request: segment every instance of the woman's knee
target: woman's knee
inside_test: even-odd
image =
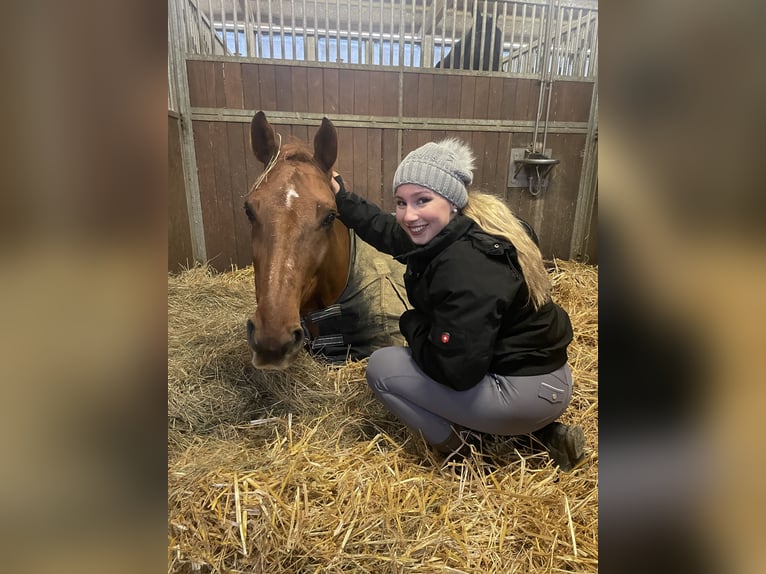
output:
[[[368,385],[373,391],[385,392],[387,389],[384,381],[398,371],[397,366],[401,358],[401,353],[407,351],[402,347],[386,347],[373,352],[368,361],[366,372],[366,377]]]

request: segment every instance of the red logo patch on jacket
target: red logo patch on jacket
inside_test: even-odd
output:
[[[443,332],[441,335],[441,341],[443,344],[447,344],[449,342],[450,338],[450,334],[447,332]]]

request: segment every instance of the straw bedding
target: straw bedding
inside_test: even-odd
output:
[[[552,272],[555,300],[570,312],[575,334],[569,353],[575,380],[574,398],[562,421],[584,426],[590,454],[584,464],[570,473],[562,473],[526,438],[486,437],[483,450],[490,462],[477,456],[445,465],[376,402],[364,382],[365,361],[333,367],[304,355],[285,372],[255,371],[250,365],[243,324],[254,308],[252,267],[220,274],[202,266],[168,277],[168,572],[337,573],[485,573],[597,572],[597,414],[597,267],[555,260]]]

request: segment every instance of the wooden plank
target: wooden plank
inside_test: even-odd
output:
[[[308,96],[308,81],[307,68],[299,67],[290,67],[290,72],[292,104],[291,110],[297,112],[305,112],[309,111]]]
[[[500,197],[504,197],[504,186],[498,184],[498,172],[502,170],[498,164],[498,147],[500,138],[500,134],[496,132],[483,132],[484,145],[482,157],[481,169],[484,176],[484,180],[487,190],[491,193]]]
[[[475,79],[476,86],[475,87],[474,112],[474,118],[479,119],[487,119],[489,117],[488,112],[490,101],[490,77],[482,76]]]
[[[444,118],[450,116],[448,109],[449,77],[444,74],[434,74],[433,77],[432,102],[432,117]]]
[[[224,80],[224,69],[223,71],[224,62],[213,62],[213,88],[215,96],[215,107],[225,108],[226,100]]]
[[[459,76],[447,76],[448,80],[447,97],[447,113],[446,117],[451,118],[456,118],[460,117],[461,101],[461,96],[462,78]]]
[[[246,124],[226,124],[226,134],[227,138],[229,174],[231,183],[229,187],[231,199],[232,215],[232,227],[234,238],[234,251],[232,258],[236,265],[242,267],[251,263],[250,226],[243,209],[244,199],[248,192],[246,160],[245,133],[250,131]]]
[[[417,106],[417,117],[422,118],[426,118],[433,117],[434,97],[434,87],[433,74],[419,74]]]
[[[460,109],[459,117],[463,119],[474,119],[475,117],[474,103],[475,99],[476,83],[476,78],[471,76],[461,76]]]
[[[502,120],[511,120],[515,118],[516,93],[518,85],[516,78],[502,78],[503,85],[501,99],[501,109],[499,114],[497,117]]]
[[[383,185],[382,176],[382,148],[381,129],[367,129],[367,154],[368,160],[366,164],[367,173],[366,176],[368,192],[368,198],[378,205],[381,205]]]
[[[568,81],[564,82],[554,82],[552,91],[550,121],[582,121],[587,122],[590,111],[590,104],[593,88],[593,84],[589,82],[583,82]]]
[[[382,198],[379,204],[384,211],[391,212],[395,210],[393,199],[392,186],[394,174],[399,162],[397,151],[397,130],[392,129],[382,130],[382,177],[383,185],[381,193]]]
[[[354,76],[355,76],[354,72],[350,70],[340,70],[339,75],[339,84],[338,113],[341,114],[353,114],[355,94]]]
[[[338,136],[338,156],[335,168],[343,178],[348,190],[358,193],[356,188],[353,169],[354,165],[353,128],[337,128]]]
[[[418,89],[419,83],[418,74],[414,73],[403,73],[403,107],[402,114],[406,117],[418,117]]]
[[[331,120],[333,115],[339,113],[339,69],[329,69],[323,70],[323,90],[324,112]]]
[[[534,121],[536,116],[539,94],[539,81],[530,79],[518,78],[517,83],[516,97],[514,105],[514,114],[512,119],[516,119]]]
[[[290,112],[294,111],[293,103],[292,84],[292,71],[291,67],[285,66],[275,66],[275,75],[276,105],[274,109],[281,111],[285,111]]]
[[[243,97],[243,109],[258,110],[263,109],[261,102],[259,76],[259,65],[250,63],[243,63],[241,69]]]
[[[268,110],[277,110],[277,105],[276,77],[275,76],[276,66],[264,64],[259,64],[258,69],[259,82],[260,106],[254,109]]]
[[[385,105],[384,96],[384,83],[383,85],[384,76],[380,74],[369,73],[368,77],[369,81],[369,109],[371,114],[381,114],[382,111]]]
[[[491,119],[498,119],[502,118],[502,111],[504,78],[498,77],[490,77],[489,88],[487,112],[486,118]]]
[[[360,115],[370,115],[370,73],[361,69],[353,74],[354,97],[353,102],[353,113]]]
[[[236,255],[236,239],[234,233],[234,224],[231,188],[232,188],[230,159],[226,129],[226,125],[222,123],[214,123],[210,128],[210,141],[213,152],[213,171],[215,183],[214,199],[208,204],[211,209],[209,219],[205,221],[205,231],[207,250],[207,254],[212,266],[220,271],[228,270]]]
[[[215,107],[215,100],[214,93],[211,88],[213,85],[213,63],[205,61],[186,60],[189,91],[190,105],[196,107]]]
[[[204,230],[204,237],[206,249],[209,258],[220,252],[221,246],[215,230],[219,226],[217,214],[216,195],[216,187],[213,158],[213,143],[211,135],[214,122],[207,122],[195,121],[193,125],[198,176],[201,208]]]
[[[323,71],[315,68],[307,68],[307,109],[309,112],[320,113],[324,113],[324,98]]]
[[[316,132],[319,126],[313,127],[306,126],[292,125],[291,135],[301,142],[309,144],[309,148],[313,150],[313,136]]]
[[[383,106],[378,113],[385,116],[395,117],[399,114],[399,74],[396,72],[378,72],[375,74],[380,76],[383,89]]]
[[[547,144],[552,150],[553,157],[562,161],[553,168],[550,184],[547,190],[540,192],[546,196],[546,201],[543,214],[544,230],[549,242],[546,246],[546,252],[553,256],[564,259],[569,258],[577,197],[582,161],[579,155],[585,144],[585,136],[570,134],[565,135],[557,134],[549,134]]]
[[[361,128],[352,128],[353,155],[353,173],[356,192],[366,198],[370,198],[370,186],[367,178],[368,174],[367,167],[369,155],[367,145],[368,141],[367,134],[367,129]],[[373,202],[375,192],[373,190]]]
[[[242,64],[235,62],[224,62],[222,71],[223,75],[224,103],[224,108],[239,109],[243,109],[243,104],[244,100],[243,93]]]

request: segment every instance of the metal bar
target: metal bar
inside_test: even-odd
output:
[[[411,46],[410,53],[410,66],[415,67],[415,51],[416,39],[415,41],[416,33],[416,3],[414,0],[412,3],[412,19],[411,17],[412,24],[410,46]]]
[[[348,35],[346,55],[347,61],[346,63],[351,63],[352,60],[351,55],[352,48],[351,43],[351,3],[350,0],[347,4],[347,18],[348,24],[346,28]],[[361,7],[359,10],[359,14],[360,30],[361,28]],[[360,61],[361,59],[361,54],[358,54]]]
[[[510,41],[511,43],[511,47],[509,51],[509,72],[518,70],[518,66],[516,66],[516,70],[512,68],[513,57],[514,47],[513,47],[516,42],[516,38],[515,34],[516,28],[517,8],[518,4],[514,3],[513,8],[512,24],[511,37]],[[521,47],[522,42],[519,42],[519,47]],[[523,36],[523,30],[522,32],[522,38]]]
[[[399,40],[398,44],[399,48],[399,52],[397,60],[397,64],[400,66],[404,66],[404,48],[405,34],[404,11],[404,7],[400,5],[399,18]]]
[[[251,22],[252,15],[250,9],[249,4],[249,0],[244,0],[243,5],[244,3],[245,19],[244,30],[246,45],[246,52],[248,57],[252,57],[254,55],[253,44],[253,28]]]
[[[239,31],[237,9],[237,0],[233,0],[232,4],[233,8],[232,14],[233,22],[234,36],[235,54],[239,56],[239,41],[238,39],[239,35]]]
[[[198,1],[195,5],[197,16],[196,20],[197,22],[197,35],[199,39],[199,45],[198,50],[200,51],[197,53],[202,53],[202,18],[201,9]]]
[[[529,61],[531,53],[532,35],[532,31],[530,28],[529,43],[529,51],[526,56],[523,60],[523,67],[522,64],[522,52],[520,47],[520,71],[523,73],[528,73],[528,69]],[[522,19],[521,26],[522,46],[523,44],[523,39],[526,32],[526,7],[522,4]]]
[[[323,8],[325,17],[325,29],[324,33],[325,37],[325,61],[329,63],[330,53],[329,25],[329,12],[327,4],[324,4]]]
[[[468,4],[467,0],[464,0],[463,5],[463,14],[462,31],[461,52],[461,56],[460,60],[458,64],[458,69],[463,69],[462,61],[465,57],[467,46],[465,45],[466,29],[466,22],[468,11]]]
[[[260,0],[256,0],[256,9],[257,25],[255,26],[256,36],[256,57],[263,57],[263,42],[261,26],[261,15]]]
[[[268,8],[267,12],[268,20],[269,49],[268,58],[274,58],[274,37],[272,25],[272,16],[271,1],[267,0],[267,4]]]
[[[572,76],[579,75],[579,66],[581,59],[581,43],[583,27],[582,18],[583,20],[583,10],[579,8],[577,26],[577,34],[574,43],[574,50],[572,68]]]
[[[302,12],[303,24],[302,29],[303,51],[303,59],[308,61],[307,37],[306,32],[307,24],[307,20],[306,13],[307,15],[306,4],[306,0],[302,0]]]
[[[227,46],[226,39],[226,35],[225,16],[223,0],[219,0],[220,14],[221,30],[222,48],[223,54],[226,55],[228,51],[226,47]]]
[[[546,150],[549,119],[552,95],[553,81],[552,76],[553,78],[554,69],[552,64],[548,76],[548,95],[545,125],[543,139],[543,150]],[[559,7],[556,11],[556,19],[559,30],[563,21]],[[560,34],[556,34],[556,50],[560,50]],[[552,40],[550,37],[550,25],[549,28],[547,43],[551,44]],[[552,11],[555,0],[550,0],[550,7],[549,11]],[[550,46],[551,50],[554,48]]]
[[[588,76],[597,77],[598,69],[598,20],[594,21],[593,46],[594,46],[590,54],[590,63],[592,68],[592,72]]]
[[[454,51],[456,40],[456,14],[457,16],[456,4],[454,4],[452,12],[452,29],[450,45],[450,53],[452,56],[450,59],[450,64],[449,69],[454,69],[455,60],[455,56]]]
[[[291,24],[290,42],[291,48],[291,60],[297,60],[297,42],[295,20],[295,2],[290,2]]]
[[[500,44],[501,50],[499,55],[498,70],[502,71],[504,61],[505,41],[506,20],[507,12],[507,4],[503,2],[503,11],[501,31],[500,40]],[[510,49],[509,52],[510,55]],[[510,65],[507,66],[510,67]]]
[[[534,5],[532,11],[530,29],[530,41],[528,51],[528,60],[530,69],[530,73],[537,73],[541,62],[540,50],[543,22],[543,8],[540,6],[540,18],[537,17],[537,10],[538,6]],[[535,25],[539,20],[537,49],[533,51],[534,41],[534,33]]]
[[[475,56],[476,43],[476,39],[479,32],[478,28],[480,24],[478,16],[478,0],[474,0],[472,10],[472,16],[473,24],[472,22],[473,31],[471,40],[471,44],[469,58],[469,69],[473,69],[473,65]]]
[[[383,24],[384,20],[384,5],[385,3],[381,1],[380,14],[380,31],[379,54],[379,62],[382,66],[384,63],[383,55],[384,53],[384,28]]]
[[[567,21],[568,19],[567,42],[565,51],[566,73],[560,75],[572,76],[572,61],[573,57],[572,53],[573,31],[573,27],[572,23],[574,10],[571,7],[567,12],[568,16]]]
[[[341,49],[340,26],[340,0],[336,0],[336,21],[335,25],[336,31],[336,61],[341,61]]]
[[[490,71],[494,70],[495,61],[494,48],[496,39],[497,21],[497,3],[493,1],[492,22],[492,31],[490,37],[490,42],[489,57],[488,68]],[[498,58],[501,58],[502,54],[502,49],[500,55],[499,53]],[[486,0],[485,2],[485,10],[486,8]],[[498,63],[498,70],[499,68],[499,61]]]
[[[361,5],[359,7],[359,18],[358,43],[358,50],[357,48],[358,56],[358,64],[362,64],[364,60],[363,28],[363,11]],[[370,12],[370,32],[372,23],[371,18],[371,9]],[[349,15],[349,23],[351,20],[350,13]],[[351,42],[351,38],[349,36],[349,43]]]
[[[318,22],[319,24],[318,13],[317,0],[314,0],[314,40],[315,48],[314,61],[318,62],[320,61],[319,42],[319,33]]]
[[[593,21],[588,16],[588,20],[585,24],[585,44],[583,47],[582,70],[582,76],[586,76],[586,68],[588,68],[588,53],[590,49],[591,43],[591,35],[590,26],[592,21],[595,27],[595,21]]]
[[[436,61],[435,55],[436,51],[436,39],[437,35],[436,24],[436,0],[433,0],[431,7],[431,50],[430,59],[428,67],[432,67],[435,65]],[[444,38],[442,33],[442,46],[441,53],[444,54]],[[425,18],[425,5],[424,7],[424,20]]]
[[[280,43],[281,53],[280,55],[281,59],[285,60],[287,59],[286,52],[285,35],[284,18],[283,1],[279,0],[279,17]]]
[[[577,260],[584,260],[586,246],[589,238],[587,233],[590,229],[596,192],[596,180],[595,176],[598,159],[597,133],[598,127],[597,121],[598,115],[598,77],[593,84],[593,90],[589,113],[588,130],[585,143],[583,161],[576,203],[569,258]]]

